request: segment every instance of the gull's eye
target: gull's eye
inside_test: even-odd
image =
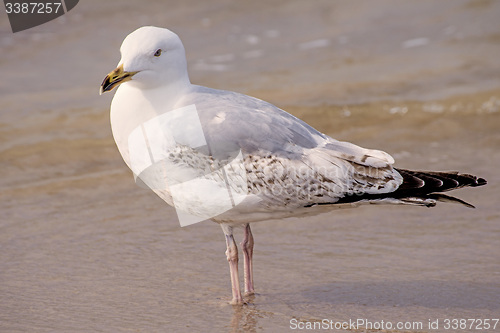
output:
[[[154,55],[155,57],[159,57],[162,53],[162,51],[163,50],[159,49],[155,51]]]

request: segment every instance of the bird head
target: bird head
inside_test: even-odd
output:
[[[183,45],[179,37],[170,30],[162,28],[147,26],[138,29],[128,35],[123,42],[120,49],[121,59],[118,64],[117,68],[110,72],[104,79],[100,88],[100,94],[109,91],[126,82],[131,85],[136,86],[142,89],[155,88],[166,85],[189,82],[187,71],[187,64]]]

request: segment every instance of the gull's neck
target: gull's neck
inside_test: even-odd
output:
[[[162,101],[163,105],[160,107],[165,107],[167,103],[170,107],[174,108],[175,106],[182,98],[187,92],[191,90],[192,85],[187,74],[185,77],[175,80],[175,82],[166,83],[156,88],[145,89],[141,89],[142,94],[150,101]]]

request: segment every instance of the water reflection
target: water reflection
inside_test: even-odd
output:
[[[256,304],[254,303],[255,299],[255,295],[245,297],[246,301],[245,305],[233,305],[233,315],[231,319],[229,332],[233,333],[240,332],[257,332],[258,322],[258,318],[268,318],[274,315],[273,313],[264,311],[258,309]]]

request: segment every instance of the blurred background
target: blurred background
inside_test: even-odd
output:
[[[289,332],[291,318],[307,320],[364,318],[389,321],[447,318],[486,318],[498,315],[500,287],[500,227],[498,174],[500,135],[500,2],[492,0],[402,1],[298,1],[236,2],[227,0],[195,1],[109,1],[85,0],[61,18],[13,35],[5,12],[0,10],[0,269],[0,332],[109,332],[195,331]],[[330,215],[255,224],[255,273],[257,296],[244,308],[229,307],[230,289],[223,234],[211,221],[181,229],[174,211],[153,194],[135,185],[115,146],[109,124],[109,106],[114,93],[98,96],[100,82],[120,61],[119,47],[126,35],[144,24],[166,27],[177,33],[185,44],[192,83],[244,93],[268,101],[292,113],[328,135],[366,147],[382,149],[396,158],[396,167],[433,170],[458,170],[487,178],[488,186],[456,193],[477,206],[475,210],[449,204],[430,209],[414,207],[364,207],[353,210],[332,211]]]

